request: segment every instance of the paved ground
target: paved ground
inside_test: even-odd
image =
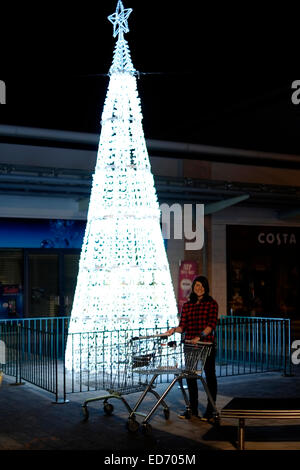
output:
[[[84,420],[81,406],[85,398],[99,396],[99,392],[80,393],[68,395],[69,403],[63,404],[52,404],[53,397],[49,393],[29,384],[13,386],[14,379],[5,375],[0,391],[0,450],[24,450],[28,451],[45,450],[97,450],[110,456],[112,452],[126,454],[137,452],[159,454],[167,450],[174,453],[185,452],[190,454],[206,451],[236,451],[237,420],[223,419],[219,429],[195,419],[183,421],[178,418],[176,413],[184,408],[183,398],[176,384],[166,399],[171,409],[170,419],[166,421],[160,408],[150,421],[154,431],[151,436],[145,436],[140,430],[135,434],[128,433],[125,426],[128,414],[122,402],[115,400],[111,401],[115,408],[112,416],[104,415],[102,402],[94,402],[89,405],[89,420]],[[244,376],[224,377],[218,379],[219,391],[217,405],[219,410],[235,396],[252,397],[278,397],[283,398],[300,397],[300,365],[294,368],[294,377],[285,377],[276,372]],[[246,431],[246,450],[300,450],[300,420],[248,420]],[[204,411],[206,400],[204,392],[200,390],[200,410]],[[125,397],[131,406],[136,402],[139,392]],[[144,410],[149,410],[154,401],[151,395],[144,405]],[[158,393],[165,389],[165,385],[158,385],[157,389]]]

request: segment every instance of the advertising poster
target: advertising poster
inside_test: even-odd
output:
[[[182,261],[180,267],[179,271],[178,302],[178,311],[180,315],[182,308],[184,303],[188,300],[191,289],[192,283],[194,279],[197,275],[198,269],[198,263],[195,261]]]

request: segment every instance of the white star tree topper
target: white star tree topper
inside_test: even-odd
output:
[[[108,17],[108,19],[113,25],[114,29],[113,33],[113,37],[115,37],[119,34],[121,34],[129,32],[128,21],[128,19],[132,11],[131,7],[130,9],[125,9],[121,0],[118,0],[117,9],[116,7],[116,12]]]

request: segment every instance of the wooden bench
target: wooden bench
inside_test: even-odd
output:
[[[221,410],[221,418],[235,418],[239,420],[238,425],[238,450],[244,450],[245,446],[245,419],[300,419],[300,398],[288,398],[284,399],[278,398],[241,398],[235,397]]]

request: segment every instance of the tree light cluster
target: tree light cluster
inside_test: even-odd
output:
[[[141,106],[137,90],[136,73],[131,60],[128,45],[123,33],[128,31],[127,19],[129,14],[122,15],[123,3],[119,0],[116,14],[109,17],[110,21],[116,21],[118,26],[113,29],[118,32],[118,38],[110,71],[110,79],[101,122],[101,132],[88,212],[87,223],[80,259],[78,276],[71,316],[66,354],[66,362],[67,368],[77,369],[82,368],[82,354],[85,350],[85,358],[92,356],[96,346],[93,338],[82,340],[76,333],[166,326],[169,321],[172,325],[177,323],[177,307],[166,253],[160,225],[160,212],[143,131]]]

